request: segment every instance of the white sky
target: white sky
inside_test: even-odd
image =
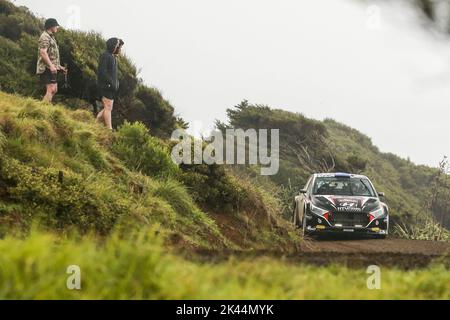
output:
[[[16,4],[25,5],[41,16],[57,18],[64,27],[99,31],[106,37],[118,36],[125,40],[126,53],[142,70],[140,74],[147,84],[157,87],[175,107],[177,112],[198,130],[210,129],[215,119],[226,120],[225,110],[243,100],[297,112],[316,119],[330,117],[353,127],[368,135],[381,150],[412,158],[413,162],[435,166],[445,154],[450,155],[449,129],[450,111],[450,39],[441,39],[420,28],[408,9],[393,5],[371,6],[355,0],[312,0],[308,1],[286,0],[164,0],[141,1],[68,0],[15,0]]]

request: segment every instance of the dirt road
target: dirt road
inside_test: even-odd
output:
[[[344,263],[350,266],[358,266],[370,264],[397,266],[403,268],[417,268],[424,267],[435,261],[441,261],[445,263],[450,263],[450,243],[446,242],[439,242],[396,239],[377,240],[369,239],[326,239],[304,240],[301,245],[298,260],[316,264],[327,264],[335,262]]]
[[[446,242],[440,242],[398,239],[375,240],[373,239],[336,239],[324,238],[326,239],[305,240],[302,242],[301,251],[306,252],[328,252],[351,253],[391,253],[414,254],[418,254],[428,256],[442,255],[446,253],[450,253],[450,243]]]
[[[427,267],[430,263],[438,261],[450,266],[450,243],[446,242],[418,241],[414,240],[394,239],[379,240],[369,239],[328,239],[305,239],[296,252],[282,253],[267,251],[252,251],[216,252],[202,251],[197,253],[196,257],[208,261],[221,261],[232,256],[245,259],[252,259],[267,256],[284,260],[290,263],[299,263],[319,265],[327,265],[337,263],[357,268],[366,267],[373,264],[381,266],[397,267],[404,269],[414,269]]]

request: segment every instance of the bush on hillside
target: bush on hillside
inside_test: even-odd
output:
[[[148,130],[141,124],[125,124],[114,138],[113,133],[96,123],[85,110],[72,111],[60,106],[54,106],[0,92],[0,152],[0,236],[17,231],[27,232],[33,223],[40,223],[43,227],[64,232],[75,229],[81,232],[93,232],[104,235],[116,228],[129,230],[140,228],[144,225],[160,224],[162,230],[174,234],[190,244],[209,248],[213,246],[224,247],[225,240],[214,223],[196,204],[184,184],[176,180],[179,169],[171,160],[167,149],[162,142],[148,134]],[[126,169],[126,164],[131,168],[144,168],[148,176]],[[136,155],[142,156],[147,167],[137,166]],[[117,151],[124,161],[114,156],[112,150]],[[167,175],[176,178],[166,179]]]
[[[82,176],[69,171],[60,171],[54,168],[30,167],[22,164],[16,160],[3,160],[0,167],[0,180],[3,187],[3,195],[7,195],[9,204],[15,204],[15,215],[25,227],[29,227],[29,223],[38,220],[50,227],[62,230],[73,227],[85,232],[91,229],[103,234],[107,233],[113,226],[119,216],[128,211],[130,205],[127,200],[121,199],[117,190],[111,190],[107,193],[98,192],[102,183],[101,177],[93,177],[91,181],[86,181]]]
[[[152,134],[166,138],[170,137],[172,132],[177,128],[177,120],[174,116],[174,109],[167,100],[165,100],[157,89],[143,86],[139,86],[135,95],[140,103],[135,106],[134,111],[130,116],[130,120],[139,121],[143,122],[150,130]]]
[[[368,161],[360,156],[354,154],[347,157],[347,161],[349,165],[351,168],[351,172],[354,173],[360,173],[364,172],[367,166]]]
[[[198,204],[204,208],[220,213],[229,213],[247,209],[248,192],[230,175],[226,171],[225,166],[215,165],[209,165],[203,164],[201,165],[180,165],[183,172],[181,177],[182,181],[189,187],[193,197]]]
[[[325,143],[328,133],[325,127],[321,122],[309,119],[300,114],[270,108],[263,105],[253,105],[248,103],[248,101],[243,101],[238,105],[231,109],[227,109],[228,120],[227,124],[217,123],[219,129],[223,130],[227,128],[242,129],[246,130],[249,129],[276,129],[280,130],[280,151],[281,159],[280,174],[273,176],[272,177],[276,183],[286,186],[289,184],[288,176],[284,173],[291,171],[285,167],[298,167],[304,173],[300,175],[303,179],[297,183],[295,180],[295,188],[300,189],[306,181],[307,177],[314,171],[325,171],[325,164],[332,164],[329,151]],[[290,179],[296,180],[298,175],[292,175]]]
[[[280,129],[280,169],[277,175],[271,177],[272,181],[282,188],[282,192],[286,217],[291,216],[291,206],[293,198],[305,184],[308,178],[312,173],[326,171],[363,173],[369,176],[374,183],[378,191],[384,191],[387,196],[386,200],[391,210],[393,223],[399,222],[400,218],[411,224],[415,223],[413,217],[417,216],[427,199],[427,189],[433,176],[437,173],[436,169],[423,166],[418,166],[409,161],[394,155],[381,153],[378,148],[374,146],[370,138],[354,129],[330,119],[321,122],[307,118],[300,114],[270,108],[266,106],[256,105],[244,101],[228,111],[228,123],[217,122],[217,127],[222,130],[229,128],[256,129]],[[442,213],[448,216],[448,208],[436,205],[433,209],[435,216],[442,220]],[[447,188],[440,186],[440,194],[444,195]]]
[[[149,133],[147,128],[141,123],[130,123],[126,122],[119,129],[116,135],[116,139],[112,147],[113,153],[126,164],[129,169],[134,171],[138,171],[150,176],[158,176],[162,177],[173,176],[177,174],[178,168],[173,162],[166,147],[156,138],[152,137]]]

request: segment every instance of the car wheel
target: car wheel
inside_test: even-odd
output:
[[[306,214],[304,212],[302,219],[302,232],[303,236],[307,236],[308,235],[307,228],[306,218]]]

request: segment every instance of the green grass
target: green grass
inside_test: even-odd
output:
[[[206,207],[194,194],[192,187],[186,183],[185,175],[170,159],[170,148],[167,142],[150,135],[148,129],[140,123],[126,123],[113,133],[96,123],[93,116],[88,112],[80,110],[73,111],[61,105],[48,105],[29,98],[25,98],[0,92],[0,211],[0,236],[17,230],[26,232],[35,221],[49,229],[64,233],[74,229],[83,233],[94,232],[105,236],[118,226],[130,229],[137,229],[157,224],[180,240],[178,244],[204,248],[237,248],[222,232],[209,214],[215,209]],[[207,187],[201,185],[201,192],[215,194],[216,206],[221,209],[228,204],[227,200],[237,196],[245,198],[245,208],[221,214],[249,216],[255,208],[262,212],[269,212],[273,223],[287,235],[292,228],[283,222],[276,208],[276,199],[268,194],[262,198],[257,190],[246,181],[235,178],[223,168],[218,167],[209,178],[216,182]],[[251,228],[253,242],[246,242],[247,247],[259,247],[288,246],[299,240],[291,237],[258,237],[271,233],[271,225],[264,223],[264,228]],[[256,225],[262,224],[257,221],[251,221]]]
[[[154,228],[146,232],[140,232],[125,238],[113,235],[101,241],[94,237],[67,237],[63,239],[44,233],[34,232],[25,240],[12,237],[8,237],[0,242],[0,299],[450,299],[450,271],[441,265],[437,264],[427,269],[407,271],[381,268],[381,290],[369,290],[366,284],[369,276],[364,269],[350,269],[340,266],[321,267],[291,264],[284,261],[265,257],[249,260],[238,260],[232,258],[228,261],[216,264],[187,261],[166,252],[162,245],[162,236],[156,236],[158,230]],[[69,265],[78,265],[81,269],[81,290],[72,291],[67,289],[66,282],[69,276],[66,272]]]
[[[186,241],[195,245],[208,245],[208,239],[216,238],[216,244],[223,245],[224,239],[208,216],[197,207],[182,184],[174,182],[165,188],[164,194],[159,194],[166,180],[158,173],[176,171],[163,144],[146,133],[141,124],[126,124],[117,133],[113,134],[100,125],[96,124],[91,114],[84,111],[72,111],[62,106],[52,106],[30,99],[0,93],[0,146],[2,153],[0,160],[0,232],[4,234],[16,229],[27,230],[35,220],[50,229],[64,232],[73,229],[83,232],[95,231],[100,234],[107,234],[120,224],[136,228],[157,223],[167,230],[182,235]],[[136,141],[127,135],[130,131],[139,133],[145,149],[144,155],[155,170],[151,177],[139,172],[131,165],[121,159],[130,156],[120,148],[127,137],[131,146]],[[60,182],[61,172],[64,178]],[[120,155],[115,152],[121,150]]]
[[[450,232],[435,221],[435,219],[429,215],[421,218],[421,223],[414,225],[409,226],[404,224],[403,225],[399,224],[394,226],[394,234],[404,239],[417,240],[442,241],[450,241]]]

